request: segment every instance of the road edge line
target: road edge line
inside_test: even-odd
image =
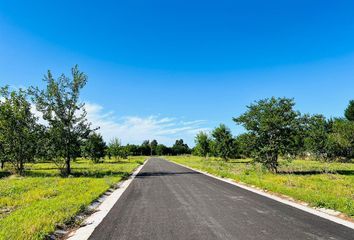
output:
[[[164,159],[164,160],[175,164],[186,168],[200,173],[213,178],[219,180],[223,181],[249,191],[263,196],[282,203],[301,210],[317,216],[336,223],[342,225],[343,225],[349,228],[354,229],[354,223],[351,222],[326,213],[310,207],[306,206],[300,204],[277,196],[257,189],[255,188],[238,183],[232,180],[227,179],[219,177],[203,171],[178,163]]]
[[[92,234],[96,228],[103,220],[107,215],[135,178],[150,159],[146,159],[143,164],[136,168],[134,172],[130,175],[128,179],[123,181],[119,183],[119,188],[113,191],[111,195],[110,195],[96,208],[96,212],[91,215],[83,221],[84,226],[77,229],[70,234],[67,240],[87,240]]]

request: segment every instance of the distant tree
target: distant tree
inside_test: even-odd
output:
[[[23,175],[24,173],[24,163],[34,161],[37,149],[39,137],[37,130],[38,128],[36,121],[38,121],[31,111],[31,106],[27,99],[28,98],[27,91],[20,89],[17,91],[12,91],[10,92],[8,87],[4,87],[0,89],[0,156],[2,168],[6,160],[11,163],[18,174]]]
[[[307,126],[304,132],[305,134],[304,141],[304,145],[307,152],[316,158],[320,159],[321,158],[325,158],[327,157],[327,153],[328,135],[331,129],[330,124],[323,115],[316,115],[308,117],[307,122]]]
[[[334,119],[331,127],[331,131],[328,136],[327,147],[327,153],[329,159],[342,159],[349,160],[354,157],[354,122],[343,119]]]
[[[88,138],[84,143],[82,147],[82,152],[83,156],[84,156],[91,159],[94,163],[98,163],[100,160],[100,159],[104,158],[106,149],[107,148],[106,144],[103,139],[103,137],[99,134],[95,133],[91,133]]]
[[[211,151],[210,144],[211,140],[206,132],[200,132],[196,135],[195,139],[195,143],[196,145],[194,149],[194,152],[199,156],[207,157],[210,153]]]
[[[115,157],[113,158],[118,159],[120,157],[124,157],[122,151],[122,146],[121,141],[117,138],[115,138],[111,140],[111,141],[108,145],[108,151],[111,157]]]
[[[223,124],[220,124],[219,127],[215,128],[212,133],[212,137],[214,138],[215,150],[215,152],[217,156],[223,158],[221,159],[227,160],[235,156],[236,148],[236,144],[231,132],[231,130]]]
[[[43,114],[43,118],[49,123],[49,136],[50,134],[49,144],[52,150],[53,159],[60,168],[63,174],[67,175],[71,174],[71,161],[77,157],[80,152],[80,146],[83,140],[87,138],[91,131],[90,126],[86,119],[86,112],[84,108],[84,104],[79,102],[80,91],[87,84],[87,76],[79,70],[77,65],[72,70],[72,80],[63,74],[55,81],[52,74],[49,70],[44,79],[47,85],[45,90],[40,90],[37,88],[32,88],[33,99],[36,104],[37,110]]]
[[[140,147],[141,156],[142,155],[147,156],[151,155],[151,148],[150,141],[148,140],[144,140]]]
[[[299,113],[293,110],[295,104],[293,99],[283,98],[276,98],[272,97],[271,99],[264,99],[248,106],[248,111],[237,118],[232,119],[238,124],[242,124],[250,134],[255,135],[254,160],[262,163],[270,170],[277,173],[278,161],[278,157],[280,154],[285,155],[292,151],[292,144],[294,140],[294,135],[298,134],[298,121]]]
[[[127,144],[125,147],[127,154],[131,156],[137,156],[141,154],[140,151],[139,146],[132,144]]]
[[[347,120],[352,121],[354,121],[354,100],[351,100],[349,103],[349,104],[345,111],[345,114],[344,114]]]
[[[178,139],[180,140],[176,140],[175,144],[172,147],[172,151],[174,155],[178,155],[189,154],[191,153],[191,151],[188,145],[184,143],[183,139]]]
[[[157,140],[152,140],[150,143],[150,149],[151,147],[150,151],[151,151],[150,155],[156,155],[156,148],[158,145],[158,144]]]
[[[242,157],[249,158],[253,156],[253,150],[255,147],[256,141],[256,137],[254,134],[250,133],[245,133],[238,135],[236,138],[237,145],[239,149],[239,153],[241,156]]]
[[[166,146],[162,144],[158,144],[156,148],[156,155],[161,156],[167,155],[171,154],[171,149]]]

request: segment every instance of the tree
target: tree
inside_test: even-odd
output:
[[[84,108],[84,104],[79,102],[80,91],[87,84],[87,76],[79,70],[77,65],[71,71],[72,75],[72,79],[71,79],[62,74],[56,81],[49,70],[44,79],[47,85],[45,90],[40,90],[37,88],[32,88],[33,100],[35,101],[37,110],[43,114],[43,118],[49,123],[49,144],[54,162],[58,165],[64,175],[68,175],[71,174],[71,160],[76,158],[80,152],[80,146],[83,140],[87,138],[91,132],[90,125],[86,119],[86,112]]]
[[[235,140],[236,140],[240,156],[242,157],[249,158],[253,156],[253,150],[255,147],[255,135],[250,133],[245,133],[238,135]]]
[[[238,124],[242,124],[249,133],[255,136],[254,156],[254,160],[262,163],[271,171],[276,172],[278,165],[278,157],[280,153],[284,155],[291,153],[294,137],[298,132],[298,125],[299,123],[298,118],[300,114],[292,109],[295,104],[293,99],[283,98],[273,98],[261,100],[247,107],[249,110],[237,118],[232,119]]]
[[[151,155],[151,147],[150,142],[149,140],[145,140],[140,147],[141,156],[142,155],[147,156]]]
[[[102,157],[103,158],[105,156],[105,152],[107,147],[101,135],[96,133],[91,133],[88,138],[84,143],[82,147],[82,152],[84,156],[90,158],[94,163],[98,163]]]
[[[215,152],[217,156],[222,158],[222,159],[226,160],[235,156],[236,149],[236,145],[230,129],[223,124],[220,124],[219,127],[215,128],[212,133],[212,136],[214,139],[215,148]]]
[[[187,154],[191,153],[191,151],[188,145],[184,143],[183,139],[178,139],[180,140],[176,140],[175,144],[172,147],[172,151],[174,155],[180,155]]]
[[[115,139],[112,139],[108,146],[108,149],[110,156],[114,157],[116,159],[120,157],[124,157],[122,151],[122,146],[121,141],[117,138],[113,138]]]
[[[123,148],[127,149],[124,151],[126,151],[128,155],[135,156],[137,156],[141,154],[140,151],[140,150],[139,146],[132,144],[128,144]]]
[[[328,139],[328,135],[330,131],[331,127],[331,123],[327,121],[325,117],[322,115],[315,115],[308,118],[307,119],[307,126],[304,132],[305,133],[304,142],[305,151],[306,151],[312,155],[316,158],[326,158],[328,154],[327,147]]]
[[[162,144],[158,144],[156,148],[156,155],[160,156],[167,155],[171,154],[171,149],[166,146]]]
[[[152,140],[150,143],[151,153],[150,154],[151,156],[156,154],[156,148],[158,145],[158,144],[157,140]]]
[[[10,92],[8,87],[4,87],[0,89],[0,156],[2,167],[5,161],[11,162],[17,174],[24,175],[24,163],[34,161],[37,149],[37,144],[39,136],[37,130],[37,120],[31,111],[31,106],[27,99],[28,98],[27,91],[20,89],[17,91],[12,91]]]
[[[354,155],[354,122],[343,119],[334,119],[331,128],[331,132],[328,134],[327,149],[328,158],[331,159],[341,158],[347,160],[351,159]]]
[[[351,100],[349,103],[348,107],[346,109],[344,114],[347,120],[352,121],[354,121],[354,100]]]
[[[195,140],[195,144],[196,144],[194,152],[199,156],[207,157],[210,153],[210,141],[211,141],[207,133],[203,132],[200,132],[196,135]]]

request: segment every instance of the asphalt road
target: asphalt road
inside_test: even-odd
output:
[[[142,239],[160,240],[178,239],[185,240],[232,239],[236,240],[261,239],[273,240],[278,239],[294,239],[298,240],[313,239],[341,239],[354,240],[354,230],[270,199],[248,191],[227,183],[204,175],[161,159],[150,159],[142,170],[98,227],[94,231],[90,238],[97,240],[124,239],[129,240]]]

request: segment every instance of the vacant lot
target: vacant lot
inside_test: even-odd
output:
[[[295,160],[291,162],[285,161],[281,161],[281,165],[279,169],[280,173],[276,174],[269,173],[260,166],[252,164],[250,160],[232,160],[225,162],[215,158],[211,158],[207,159],[199,157],[185,156],[187,157],[167,157],[167,159],[197,169],[222,177],[233,179],[233,180],[262,188],[272,192],[286,195],[298,200],[304,201],[315,207],[322,207],[337,210],[353,218],[354,216],[354,163],[324,163],[316,161],[299,160]]]
[[[61,224],[70,222],[75,215],[82,211],[92,202],[112,186],[130,174],[139,164],[143,163],[145,157],[135,157],[128,160],[117,161],[111,160],[107,160],[103,163],[95,164],[88,160],[79,160],[73,163],[73,176],[66,178],[60,177],[57,169],[53,163],[46,163],[28,164],[26,167],[26,177],[9,176],[4,172],[0,172],[0,210],[0,239],[42,239],[49,233],[53,232]]]

